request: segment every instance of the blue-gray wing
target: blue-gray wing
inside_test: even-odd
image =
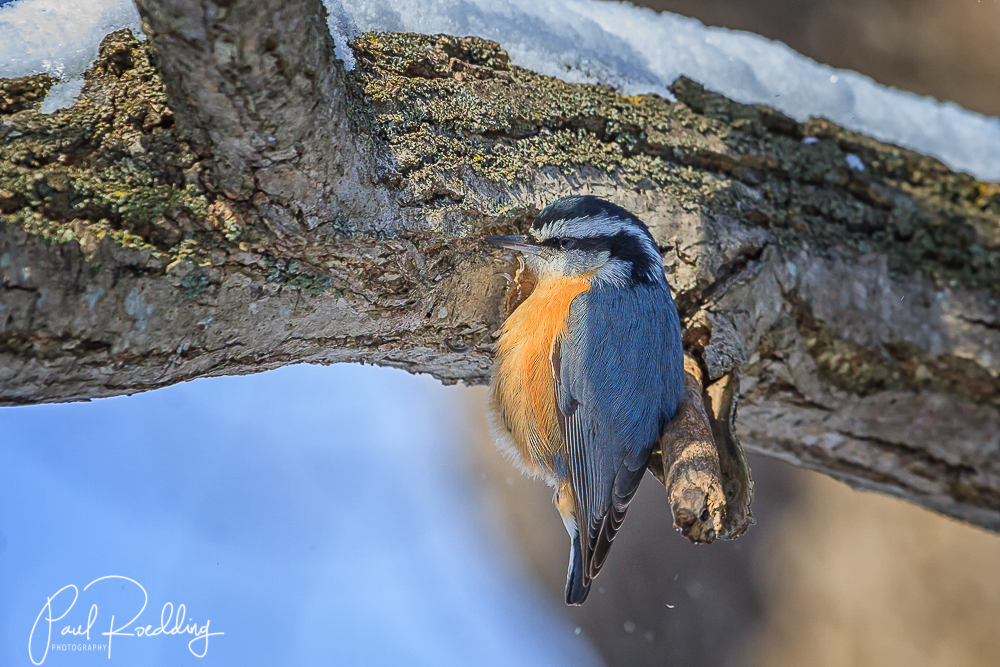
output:
[[[648,463],[649,456],[667,422],[678,410],[683,392],[683,354],[678,317],[667,286],[658,283],[627,288],[593,287],[575,299],[571,307],[566,331],[552,360],[560,425],[567,451],[581,548],[580,558],[584,586],[599,572]]]

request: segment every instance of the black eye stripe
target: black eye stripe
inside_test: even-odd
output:
[[[611,237],[600,237],[579,239],[566,237],[553,237],[544,240],[539,244],[545,247],[556,248],[566,250],[574,249],[587,251],[600,250],[609,250],[611,243]]]
[[[567,250],[594,251],[609,251],[614,243],[614,237],[604,236],[579,238],[561,237],[551,237],[540,242],[540,245],[544,247],[555,248]]]
[[[581,238],[561,237],[552,237],[542,240],[539,245],[550,248],[564,250],[573,250],[583,252],[608,252],[611,259],[623,261],[631,265],[631,278],[636,284],[649,282],[655,279],[652,277],[662,264],[658,257],[651,257],[642,240],[627,232],[620,231],[612,236],[607,235]]]
[[[585,251],[605,251],[610,250],[611,244],[611,238],[606,236],[592,237],[587,238],[573,239],[574,242],[573,247],[578,250]]]

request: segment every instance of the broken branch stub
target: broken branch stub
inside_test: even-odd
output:
[[[735,425],[739,386],[739,370],[735,369],[704,389],[703,399],[711,425],[714,442],[718,452],[723,491],[725,495],[726,509],[720,536],[726,539],[734,539],[742,534],[755,522],[751,510],[754,486],[743,448],[735,433]]]
[[[660,441],[660,448],[651,455],[650,470],[666,487],[676,528],[693,543],[710,543],[718,537],[733,539],[739,536],[754,522],[750,508],[753,487],[745,457],[739,442],[732,434],[731,423],[735,410],[734,383],[725,377],[714,383],[707,390],[703,387],[701,367],[691,355],[685,354],[684,400],[678,412],[669,424]],[[716,402],[712,395],[717,395],[721,398]]]

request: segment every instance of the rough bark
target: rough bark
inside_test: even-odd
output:
[[[365,35],[352,44],[358,67],[348,72],[335,59],[320,0],[139,0],[149,44],[120,33],[107,38],[78,105],[47,117],[34,111],[47,77],[0,83],[0,402],[7,405],[81,399],[142,391],[201,376],[254,372],[293,362],[365,361],[432,373],[445,381],[486,382],[506,284],[499,256],[475,241],[481,234],[516,233],[556,196],[586,191],[614,200],[645,219],[660,245],[685,327],[685,345],[703,373],[708,408],[730,402],[740,379],[738,434],[750,448],[836,476],[857,486],[890,493],[994,530],[1000,525],[1000,187],[951,172],[939,162],[815,120],[801,124],[765,107],[739,105],[682,78],[672,88],[676,103],[653,96],[625,97],[602,87],[565,84],[510,65],[500,46],[483,40],[391,34]]]

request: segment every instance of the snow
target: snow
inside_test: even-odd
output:
[[[518,65],[571,82],[602,83],[628,94],[654,93],[669,97],[668,86],[681,74],[740,102],[768,104],[801,121],[814,116],[825,117],[847,128],[937,157],[953,168],[987,180],[1000,180],[1000,119],[982,116],[955,105],[879,85],[866,76],[816,63],[779,43],[748,33],[708,27],[693,19],[602,0],[326,0],[338,55],[351,67],[354,61],[343,43],[360,31],[389,30],[478,36],[499,41]],[[71,78],[80,74],[95,53],[101,37],[111,29],[139,26],[136,12],[126,0],[20,0],[0,8],[0,76],[17,76],[47,70]],[[57,100],[45,102],[47,111],[68,103],[72,90],[66,87]]]
[[[53,87],[42,106],[42,113],[50,113],[71,105],[83,87],[82,75],[97,56],[99,43],[107,33],[128,27],[137,35],[141,35],[139,18],[131,0],[21,0],[0,7],[0,79],[47,72],[63,80]]]
[[[848,153],[845,157],[847,163],[850,169],[857,171],[865,171],[866,167],[860,157],[852,153]]]

